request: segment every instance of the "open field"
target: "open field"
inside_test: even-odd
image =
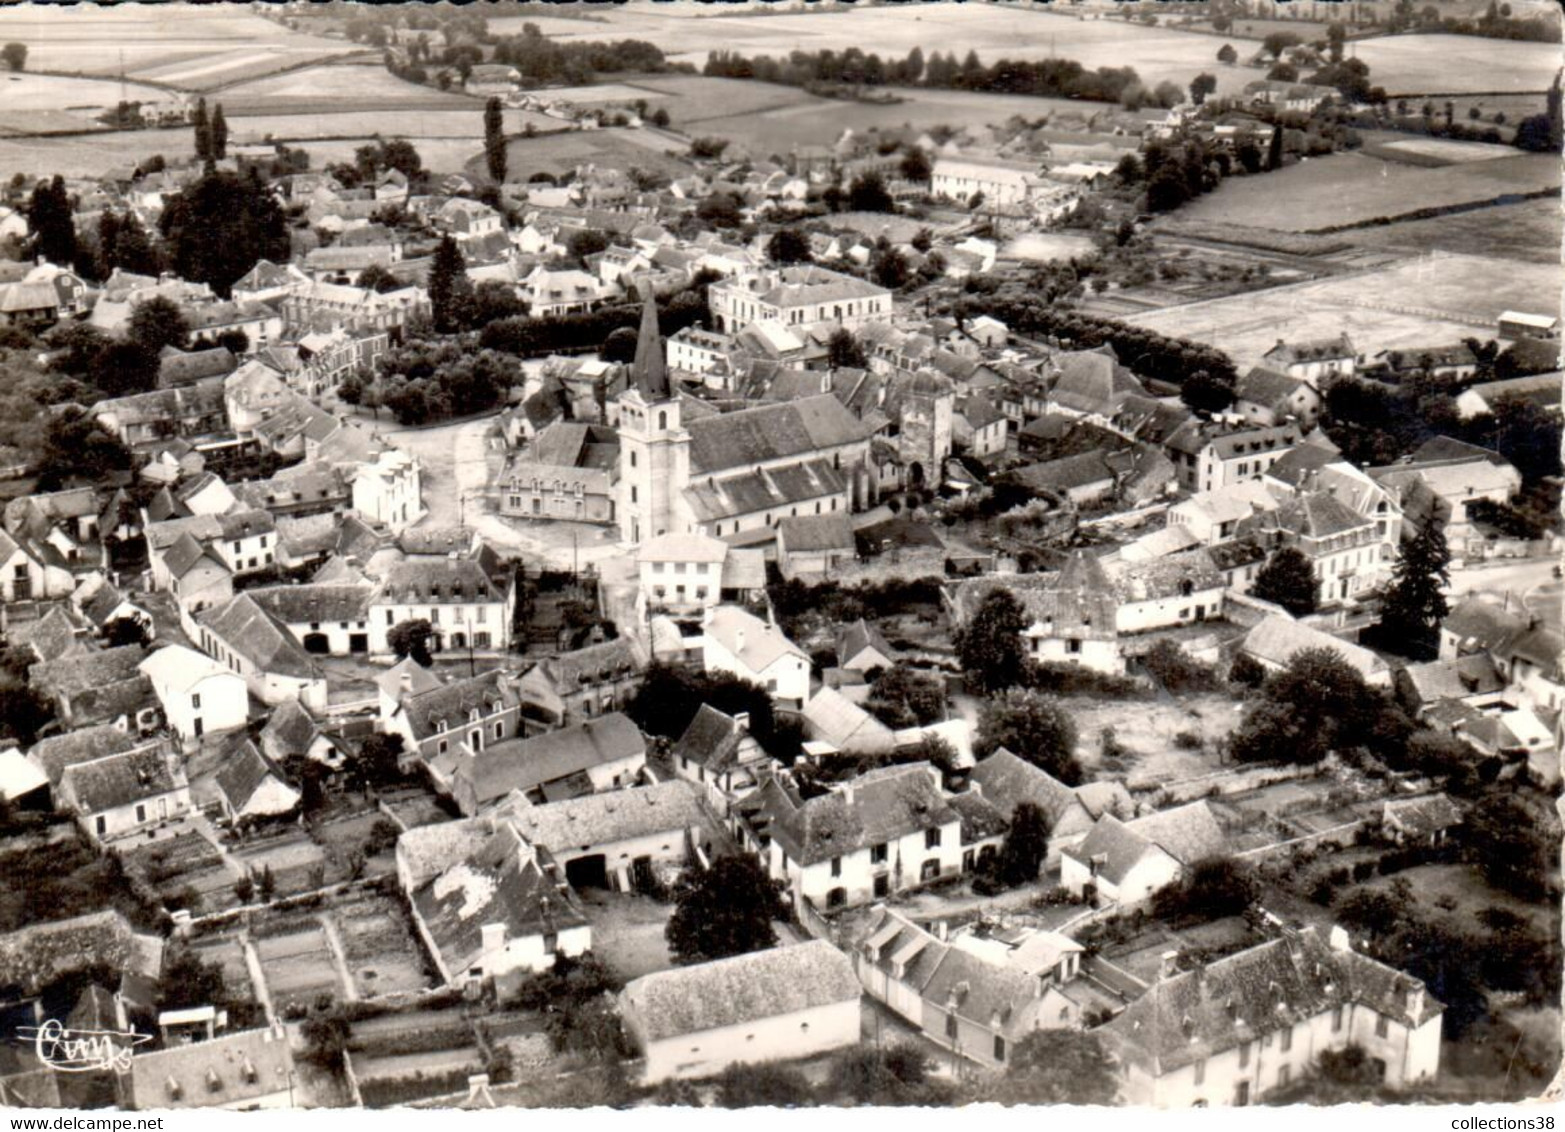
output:
[[[1312,231],[1400,215],[1419,209],[1490,200],[1505,194],[1557,188],[1561,182],[1559,158],[1544,154],[1524,154],[1511,151],[1506,157],[1428,168],[1360,153],[1345,153],[1305,161],[1263,176],[1229,178],[1215,191],[1189,203],[1180,210],[1180,218],[1293,231]]]
[[[71,6],[41,7],[17,5],[0,10],[0,37],[28,44],[28,70],[137,78],[183,89],[208,90],[223,83],[289,68],[314,60],[360,50],[356,45],[293,32],[234,6],[169,6],[168,13],[151,20],[141,7]]]
[[[1557,266],[1565,227],[1558,199],[1543,198],[1424,220],[1405,221],[1360,229],[1347,234],[1359,245],[1422,251],[1433,250],[1501,257]]]
[[[58,174],[68,177],[97,177],[112,167],[138,163],[158,153],[173,156],[189,153],[192,145],[190,128],[168,130],[114,131],[82,136],[0,138],[0,172],[8,177],[18,172],[32,177]]]
[[[1238,722],[1241,705],[1223,696],[1196,696],[1173,702],[1119,701],[1072,697],[1061,701],[1078,728],[1078,756],[1089,771],[1089,778],[1113,778],[1129,776],[1138,780],[1178,781],[1211,773],[1217,769],[1217,757],[1211,753],[1217,741],[1228,734]],[[1127,769],[1121,772],[1102,767],[1101,734],[1106,727],[1113,727],[1116,741],[1127,750],[1121,758]],[[1174,746],[1173,735],[1186,731],[1198,733],[1206,740],[1206,750],[1184,750]]]
[[[1086,235],[1062,233],[1027,233],[1014,238],[1003,247],[1000,254],[1006,258],[1035,262],[1049,262],[1062,261],[1085,256],[1093,252],[1096,246],[1092,238]]]
[[[1558,294],[1558,271],[1556,267],[1497,258],[1439,253],[1408,260],[1384,269],[1282,287],[1127,317],[1125,321],[1160,332],[1213,344],[1230,353],[1241,366],[1253,364],[1280,338],[1305,339],[1343,333],[1386,350],[1459,342],[1465,337],[1494,338],[1497,316],[1506,309],[1534,309],[1542,296]]]
[[[360,109],[338,113],[326,112],[269,113],[250,116],[231,115],[231,137],[239,144],[262,140],[269,135],[279,141],[296,141],[373,135],[377,133],[384,137],[407,137],[418,146],[419,139],[481,139],[483,135],[482,106],[475,102],[466,110]],[[529,122],[538,131],[561,129],[562,122],[537,113],[511,109],[504,111],[507,132],[520,133]]]
[[[118,81],[23,73],[4,75],[0,80],[0,108],[6,111],[69,110],[99,110],[116,106],[122,99],[132,101],[149,101],[164,98],[163,92],[154,87],[128,82],[122,87]]]
[[[1559,46],[1547,43],[1518,42],[1467,36],[1436,34],[1379,37],[1356,42],[1355,55],[1370,67],[1370,82],[1383,87],[1393,98],[1405,94],[1513,91],[1541,92],[1547,89],[1560,65]]]
[[[674,176],[681,176],[690,171],[690,164],[674,155],[685,151],[687,147],[653,130],[612,130],[581,131],[512,140],[509,151],[509,177],[522,180],[536,171],[563,172],[585,162],[660,170]],[[469,159],[476,157],[479,147],[467,142]],[[425,165],[432,164],[426,156]]]
[[[378,59],[351,62],[333,62],[237,84],[222,91],[222,101],[229,118],[244,114],[351,110],[359,108],[481,110],[481,100],[408,82],[389,73]]]
[[[276,1008],[280,1010],[292,1002],[310,1006],[323,991],[340,999],[342,987],[337,967],[334,962],[323,931],[319,925],[283,934],[256,939],[255,946],[270,996]]]

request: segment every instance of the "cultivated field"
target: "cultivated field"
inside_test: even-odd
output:
[[[1544,92],[1561,64],[1558,45],[1451,35],[1408,35],[1381,37],[1356,42],[1355,55],[1370,67],[1370,82],[1383,87],[1393,98],[1404,94],[1488,92]]]
[[[481,139],[483,135],[482,105],[473,101],[466,110],[361,109],[338,113],[297,112],[230,116],[232,138],[239,143],[258,142],[269,136],[278,141],[294,141],[366,136],[378,133],[385,138],[406,137],[422,152],[423,139]],[[512,109],[504,112],[507,132],[520,133],[529,123],[538,131],[561,129],[562,122],[540,114]]]
[[[298,107],[294,112],[339,111],[369,107],[388,109],[475,109],[481,107],[480,100],[405,81],[389,73],[378,59],[357,62],[333,62],[237,84],[222,91],[222,100],[227,116],[246,113],[279,113]]]
[[[414,939],[401,906],[392,897],[367,895],[350,902],[338,903],[329,913],[335,921],[345,954],[345,960],[359,995],[365,997],[423,990],[428,985],[418,944]]]
[[[233,850],[231,855],[247,869],[252,876],[258,877],[269,867],[273,876],[277,896],[288,896],[312,890],[321,886],[328,864],[324,851],[301,832],[292,832],[284,835],[251,842]]]
[[[28,45],[28,70],[127,77],[182,89],[203,90],[360,49],[356,45],[299,34],[234,6],[171,6],[151,20],[140,7],[70,6],[43,7],[16,5],[0,10],[0,38]]]
[[[1304,161],[1271,174],[1227,179],[1216,191],[1189,203],[1180,210],[1180,218],[1291,231],[1313,231],[1401,215],[1418,209],[1489,200],[1507,194],[1557,188],[1561,182],[1559,158],[1544,154],[1525,154],[1507,150],[1505,156],[1430,168],[1359,153],[1346,153]]]
[[[535,171],[564,172],[583,162],[598,162],[608,166],[637,167],[662,171],[674,176],[681,176],[690,171],[690,164],[676,156],[687,151],[688,145],[651,130],[612,130],[578,131],[512,140],[509,151],[509,177],[524,180]],[[477,147],[467,142],[469,159],[477,155]]]
[[[255,937],[254,944],[274,1007],[282,1011],[292,1004],[311,1006],[319,995],[326,993],[342,998],[342,983],[323,930],[317,921],[301,918],[297,924],[278,922],[268,926],[278,933]]]
[[[1255,363],[1279,338],[1306,339],[1343,333],[1386,350],[1461,341],[1465,337],[1493,338],[1498,314],[1507,309],[1534,309],[1559,290],[1558,267],[1507,259],[1434,253],[1379,270],[1277,288],[1127,317],[1128,322],[1167,334],[1213,344],[1233,355],[1241,367]]]
[[[1543,198],[1435,218],[1362,228],[1347,234],[1359,245],[1420,251],[1433,250],[1501,257],[1558,266],[1565,225],[1557,198]]]
[[[0,108],[7,112],[51,110],[62,111],[81,110],[98,111],[116,106],[120,100],[147,101],[163,98],[163,93],[156,88],[132,82],[121,84],[117,81],[22,73],[4,75],[0,80]]]

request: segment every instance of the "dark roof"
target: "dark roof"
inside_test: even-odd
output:
[[[1100,816],[1086,802],[1079,791],[1068,787],[1040,768],[1001,747],[972,769],[969,778],[981,788],[983,797],[997,805],[1002,812],[1009,814],[1021,803],[1028,802],[1040,807],[1052,829],[1073,805],[1082,805],[1091,817]],[[1125,793],[1123,803],[1116,802],[1127,816],[1131,811],[1129,796]],[[1123,788],[1117,784],[1106,784],[1117,794],[1124,794]]]
[[[849,780],[830,793],[801,802],[774,782],[763,788],[763,802],[771,818],[769,828],[792,860],[806,866],[959,820],[941,789],[938,775],[927,761],[878,769]]]
[[[962,845],[968,845],[1004,833],[1010,824],[999,808],[977,793],[967,792],[954,795],[949,803],[960,819]]]
[[[491,714],[494,706],[510,706],[516,703],[515,694],[498,670],[455,681],[404,699],[401,708],[416,739],[422,740],[437,733],[439,724],[444,723],[447,728],[459,731],[475,708],[483,715]]]
[[[247,736],[241,736],[225,751],[223,763],[215,777],[215,783],[235,813],[242,811],[260,786],[270,778],[284,781],[282,775]]]
[[[290,625],[337,622],[358,622],[367,619],[370,600],[374,593],[374,585],[367,583],[314,583],[291,586],[274,586],[246,590],[245,594],[260,608],[283,624]]]
[[[1273,408],[1285,401],[1307,383],[1298,378],[1262,367],[1252,367],[1235,385],[1235,400],[1245,400],[1267,408]]]
[[[196,614],[197,622],[208,629],[228,647],[253,662],[260,671],[306,680],[320,679],[323,674],[317,661],[305,651],[296,638],[247,593],[240,593],[232,599]]]
[[[1226,837],[1205,801],[1198,801],[1123,823],[1111,814],[1104,814],[1080,845],[1064,849],[1065,853],[1082,862],[1102,858],[1095,873],[1114,883],[1122,882],[1133,867],[1155,847],[1185,867],[1205,858],[1220,855],[1226,847]]]
[[[620,678],[640,671],[644,666],[644,660],[634,641],[626,636],[581,648],[540,661],[539,666],[559,693],[568,694],[584,686]]]
[[[808,454],[868,439],[868,434],[859,421],[829,392],[783,404],[767,405],[687,422],[690,439],[690,469],[692,477]]]
[[[49,778],[52,785],[58,785],[64,770],[70,766],[126,751],[137,745],[138,740],[110,724],[102,724],[79,729],[38,741],[28,752],[28,756]]]
[[[457,773],[471,784],[474,802],[481,807],[514,791],[526,792],[599,766],[645,755],[646,741],[637,727],[625,715],[615,712],[579,724],[527,738],[492,742],[463,763]]]
[[[703,702],[683,733],[671,749],[669,757],[676,762],[687,761],[716,772],[734,762],[745,732],[737,719]]]
[[[836,650],[839,665],[846,666],[846,662],[867,649],[873,649],[895,664],[901,655],[889,643],[877,627],[861,618],[840,630]]]
[[[856,544],[850,521],[846,513],[836,512],[826,514],[783,518],[778,525],[780,545],[790,552],[805,552],[831,550],[856,550]]]
[[[1158,1076],[1224,1052],[1279,1028],[1289,1027],[1343,1004],[1363,1005],[1404,1025],[1418,1026],[1442,1012],[1444,1006],[1424,992],[1423,983],[1367,956],[1330,947],[1310,928],[1273,939],[1191,971],[1157,982],[1102,1030],[1114,1043],[1119,1056]]]
[[[632,370],[635,385],[649,401],[665,401],[673,395],[667,369],[665,352],[659,328],[656,304],[649,294],[644,302]]]
[[[446,601],[461,603],[501,601],[504,596],[494,590],[490,577],[479,563],[470,559],[453,559],[420,556],[391,564],[381,588],[381,601],[405,604],[413,603],[424,604]]]
[[[768,1019],[795,1015],[833,1003],[858,1001],[861,991],[850,959],[828,941],[814,940],[804,943],[752,952],[724,959],[654,973],[631,981],[621,994],[625,1012],[636,1020],[636,1029],[648,1042],[727,1029]]]
[[[168,756],[162,745],[150,745],[67,767],[61,777],[61,791],[69,790],[84,814],[98,813],[175,791],[177,786]]]
[[[206,378],[226,376],[237,368],[237,358],[225,347],[217,347],[209,349],[187,352],[169,349],[161,356],[158,379],[160,387],[184,386]]]
[[[29,669],[29,682],[46,695],[69,696],[97,687],[133,678],[138,675],[138,666],[148,653],[139,645],[126,645],[113,648],[76,653],[51,661],[32,665]]]
[[[576,896],[551,867],[541,864],[533,850],[509,823],[502,823],[495,833],[472,854],[448,868],[412,894],[413,908],[449,973],[465,973],[483,953],[483,928],[490,924],[503,924],[508,941],[560,931],[587,923]]]

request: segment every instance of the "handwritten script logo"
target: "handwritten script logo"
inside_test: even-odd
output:
[[[59,1072],[78,1073],[110,1070],[121,1073],[129,1071],[134,1048],[150,1041],[152,1037],[135,1031],[91,1030],[69,1030],[58,1020],[47,1020],[37,1027],[19,1027],[18,1036],[22,1041],[32,1043],[37,1057],[44,1064]]]

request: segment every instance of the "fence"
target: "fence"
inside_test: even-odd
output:
[[[1365,825],[1366,818],[1355,820],[1301,837],[1264,846],[1235,854],[1236,858],[1242,860],[1255,860],[1296,849],[1307,849],[1330,843],[1339,847],[1349,845],[1355,840],[1358,830]]]

